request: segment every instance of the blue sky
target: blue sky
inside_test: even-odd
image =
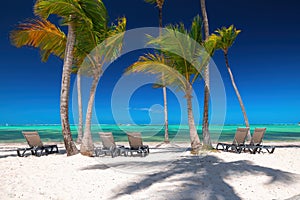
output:
[[[300,121],[300,37],[299,14],[300,2],[296,0],[281,1],[277,0],[245,0],[241,1],[235,0],[222,1],[218,0],[208,0],[207,7],[211,33],[215,29],[233,24],[242,31],[229,53],[230,64],[246,108],[250,123],[296,123]],[[16,48],[10,45],[9,33],[17,24],[25,19],[33,17],[32,12],[34,1],[20,1],[16,7],[15,2],[5,1],[1,5],[0,20],[1,27],[0,38],[1,71],[0,76],[0,124],[60,123],[59,112],[59,104],[60,84],[62,68],[62,61],[52,55],[47,63],[41,63],[38,50],[30,48]],[[153,5],[149,5],[140,0],[122,1],[118,0],[104,0],[111,19],[123,16],[127,17],[128,29],[143,27],[154,27],[158,25],[157,10]],[[115,83],[122,74],[125,68],[138,58],[139,53],[132,53],[122,57],[112,64],[101,80],[95,105],[97,110],[98,122],[103,123],[113,123],[110,107],[110,96]],[[138,89],[133,95],[128,106],[131,114],[136,123],[150,123],[148,109],[152,108],[153,117],[161,117],[157,104],[163,104],[161,90],[153,90],[149,85]],[[199,1],[166,0],[163,12],[163,24],[183,22],[188,26],[194,16],[200,13]],[[222,52],[217,52],[213,58],[222,75],[224,81],[227,97],[227,108],[226,123],[243,123],[243,119],[237,99],[231,85],[229,77],[225,67]],[[179,103],[174,94],[168,91],[170,116],[170,123],[178,123],[182,113],[178,110]],[[201,117],[203,90],[200,83],[195,86],[200,104],[200,115]],[[73,83],[75,77],[71,77]]]

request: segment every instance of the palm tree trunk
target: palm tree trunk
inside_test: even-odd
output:
[[[77,83],[78,99],[78,115],[79,119],[78,126],[78,134],[77,143],[81,144],[82,143],[83,131],[83,120],[82,103],[81,86],[81,75],[79,74],[77,74]]]
[[[250,127],[249,124],[249,122],[246,112],[241,96],[235,83],[233,75],[230,68],[228,59],[228,55],[225,51],[224,54],[224,55],[227,69],[230,76],[232,85],[234,89],[241,107],[245,123],[246,127]],[[251,139],[250,128],[247,135],[247,139],[250,141]]]
[[[167,93],[166,88],[167,87],[163,86],[163,91],[164,107],[164,117],[165,123],[164,121],[165,127],[165,132],[164,141],[165,143],[169,143],[169,135],[168,130],[169,132],[168,125],[168,112],[167,97]],[[162,29],[163,25],[162,20],[162,7],[160,6],[158,6],[159,14],[159,35],[163,34],[162,33]]]
[[[63,69],[62,78],[61,88],[60,105],[60,111],[62,130],[63,137],[66,150],[68,156],[70,156],[74,155],[78,153],[78,150],[73,141],[70,128],[68,110],[69,112],[69,99],[70,85],[71,71],[73,59],[73,51],[75,40],[75,35],[72,24],[69,24],[68,29],[67,41],[65,53]]]
[[[167,93],[165,85],[163,88],[164,107],[164,111],[165,127],[165,136],[164,141],[165,143],[169,143],[168,125],[168,113],[167,98]]]
[[[200,140],[198,135],[197,130],[195,126],[194,118],[192,108],[192,99],[191,90],[191,86],[187,86],[189,87],[186,91],[187,106],[188,116],[188,121],[190,133],[190,137],[191,143],[192,152],[197,153],[201,146]]]
[[[162,7],[158,7],[159,13],[159,27],[162,28],[163,27],[162,20]]]
[[[92,141],[91,126],[92,112],[97,86],[100,78],[101,77],[96,75],[93,80],[92,85],[90,92],[90,95],[87,108],[86,117],[84,133],[80,150],[80,153],[83,155],[89,156],[93,156],[94,150],[93,139]]]
[[[201,10],[203,18],[203,22],[205,35],[205,38],[206,40],[209,36],[209,26],[207,13],[206,11],[206,7],[205,0],[200,0],[201,8]]]
[[[202,128],[203,140],[203,144],[205,148],[212,148],[212,147],[209,130],[209,91],[210,87],[209,82],[210,81],[209,76],[209,65],[207,65],[204,72],[205,87],[204,92],[204,106],[203,119]],[[209,36],[209,27],[207,14],[206,9],[205,0],[200,0],[201,8],[203,18],[204,30],[205,34],[205,38],[206,40]]]

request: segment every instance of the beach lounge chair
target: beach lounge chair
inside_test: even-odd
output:
[[[228,151],[231,150],[237,153],[241,153],[242,150],[244,150],[244,145],[247,134],[249,130],[249,128],[237,128],[237,130],[235,134],[234,140],[233,140],[232,144],[226,143],[218,143],[216,147],[217,151],[218,150]]]
[[[130,132],[132,133],[127,133],[129,143],[130,147],[129,152],[130,150],[131,156],[132,156],[134,152],[135,152],[143,157],[148,154],[149,154],[149,146],[147,145],[143,145],[141,133],[139,132]]]
[[[58,153],[58,149],[57,145],[43,145],[43,144],[37,131],[23,131],[22,133],[24,136],[29,146],[29,148],[18,148],[17,151],[17,155],[21,157],[25,157],[24,156],[27,151],[30,151],[32,155],[39,156],[43,155],[43,154],[47,155],[53,153]]]
[[[262,144],[263,142],[263,138],[266,131],[266,128],[256,128],[254,131],[253,135],[251,139],[250,144],[245,145],[245,150],[250,150],[248,151],[252,154],[255,154],[256,152],[260,153],[262,149],[266,149],[268,153],[273,153],[275,149],[275,146],[267,146]]]
[[[99,132],[99,135],[101,139],[103,147],[99,149],[96,149],[96,156],[98,156],[102,154],[106,154],[105,155],[109,154],[113,157],[112,158],[118,155],[125,154],[123,155],[127,156],[128,148],[127,149],[123,146],[119,145],[116,145],[114,139],[112,132]]]

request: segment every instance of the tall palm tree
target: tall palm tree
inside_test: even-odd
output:
[[[51,53],[52,53],[62,58],[67,54],[65,50],[67,42],[67,38],[63,32],[58,28],[52,24],[48,21],[43,19],[34,19],[19,25],[17,30],[12,31],[11,36],[11,41],[15,46],[20,47],[26,45],[32,46],[40,48],[41,52],[42,60],[46,61]],[[65,120],[62,125],[64,132],[63,131],[65,145],[68,156],[73,155],[78,153],[77,149],[73,142],[69,126],[66,127],[66,122],[68,122],[68,115],[65,115],[65,113],[62,113]],[[70,132],[65,132],[68,130]]]
[[[205,51],[199,48],[199,44],[204,43],[204,46],[212,46],[210,41],[202,41],[202,24],[199,16],[194,18],[194,19],[190,30],[186,30],[182,23],[175,26],[168,26],[165,33],[157,38],[151,38],[148,44],[155,45],[161,48],[166,57],[162,57],[158,54],[146,54],[145,56],[141,56],[139,60],[128,68],[126,73],[131,73],[140,72],[154,74],[158,75],[158,80],[164,81],[166,85],[172,85],[178,89],[184,91],[187,102],[188,121],[190,134],[191,146],[193,151],[197,152],[200,148],[201,144],[195,125],[192,106],[192,84],[196,81],[199,76],[199,72],[207,63],[209,56]],[[199,61],[199,57],[202,57],[201,62]],[[193,66],[197,66],[198,70]]]
[[[164,85],[162,85],[163,92],[164,106],[164,114],[165,132],[164,141],[165,143],[169,143],[169,137],[168,120],[168,110],[167,97],[167,93],[166,86]],[[162,19],[162,10],[164,2],[164,0],[145,0],[145,2],[152,4],[156,4],[158,8],[159,14],[159,21],[160,33],[161,35],[161,30],[163,26]],[[161,56],[163,56],[162,54]],[[156,86],[158,86],[157,84]]]
[[[209,130],[209,91],[210,87],[209,82],[210,81],[209,76],[209,65],[207,65],[204,71],[205,86],[204,91],[204,106],[203,119],[202,128],[203,140],[204,148],[212,148],[212,147]],[[205,0],[200,0],[202,14],[204,27],[205,39],[208,39],[209,37],[209,27],[208,18],[206,10]]]
[[[80,150],[81,154],[88,156],[92,156],[94,152],[94,147],[92,139],[91,129],[92,111],[96,93],[97,86],[99,81],[102,74],[102,68],[105,63],[112,60],[117,57],[121,49],[122,45],[122,41],[126,27],[126,18],[124,17],[119,19],[116,25],[112,24],[112,26],[106,26],[106,29],[102,30],[100,37],[98,37],[94,40],[95,42],[90,44],[90,47],[95,47],[94,52],[96,52],[92,58],[88,55],[86,60],[83,63],[80,70],[80,73],[93,77],[92,85],[91,86],[89,99],[87,107],[85,124],[84,133]],[[108,19],[106,23],[108,24]]]
[[[62,130],[64,141],[68,156],[79,153],[73,141],[70,129],[68,111],[69,98],[70,78],[74,57],[73,55],[74,51],[74,47],[76,40],[75,36],[84,35],[91,35],[93,26],[101,26],[103,18],[99,18],[98,12],[102,10],[103,6],[101,1],[87,0],[50,0],[38,0],[34,6],[34,14],[46,20],[51,14],[57,15],[63,19],[63,25],[68,25],[68,34],[66,38],[65,45],[59,47],[65,48],[63,54],[64,61],[62,78],[60,107]],[[41,36],[43,40],[32,42],[31,46],[36,45],[41,49],[43,58],[49,56],[52,50],[56,50],[57,46],[51,48],[55,42],[54,38],[50,38],[42,34]],[[93,17],[95,17],[99,20],[97,24],[92,24]],[[83,52],[85,49],[79,49]],[[50,42],[54,43],[49,46]]]
[[[23,23],[19,24],[17,28],[11,32],[10,36],[12,44],[18,47],[26,46],[30,46],[41,49],[42,62],[47,62],[50,53],[63,59],[66,46],[66,35],[56,26],[49,21],[45,19],[35,18],[37,19],[30,19]],[[81,143],[83,135],[83,123],[81,89],[81,85],[80,76],[78,72],[82,59],[86,56],[88,52],[85,53],[81,51],[75,45],[75,50],[76,60],[74,64],[78,65],[72,69],[72,73],[77,74],[78,106],[79,113],[78,132],[77,143]],[[83,42],[86,43],[86,40]]]
[[[236,38],[241,31],[242,30],[237,30],[232,24],[229,28],[223,27],[214,32],[216,32],[215,38],[217,39],[217,47],[221,49],[223,51],[226,65],[229,75],[231,79],[231,82],[237,96],[243,115],[246,127],[249,127],[249,122],[243,102],[240,94],[236,84],[229,64],[228,55],[228,51],[229,49],[233,44]],[[251,135],[249,130],[247,137],[249,141],[250,139],[251,141]]]
[[[68,33],[67,42],[64,60],[63,75],[62,80],[61,103],[61,110],[62,128],[64,136],[70,135],[70,129],[68,115],[68,103],[69,99],[70,79],[70,75],[73,62],[73,52],[75,41],[75,33],[78,38],[78,41],[83,41],[87,42],[92,40],[90,39],[96,40],[97,38],[94,33],[94,29],[103,30],[107,29],[105,23],[107,19],[106,10],[102,2],[103,1],[85,0],[41,0],[36,3],[35,9],[35,13],[42,17],[47,18],[51,14],[55,14],[63,18],[63,22],[68,25]],[[89,52],[90,48],[87,44],[79,46],[80,51]],[[83,145],[85,141],[85,137],[84,136],[82,141]]]

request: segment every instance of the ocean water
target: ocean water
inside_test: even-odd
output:
[[[4,126],[0,126],[0,143],[25,142],[22,131],[38,131],[42,140],[45,141],[63,142],[63,138],[61,132],[61,125],[6,125]],[[100,131],[107,132],[113,132],[116,141],[127,141],[127,137],[126,132],[142,132],[144,141],[163,141],[164,135],[164,127],[159,125],[150,125],[152,126],[144,125],[92,125],[92,134],[94,142],[99,142],[100,139],[97,133]],[[266,125],[251,125],[251,134],[255,128],[265,127],[267,130],[263,141],[300,141],[300,126],[296,124],[268,124]],[[237,127],[244,127],[241,125],[227,125],[223,126],[211,126],[210,131],[213,142],[222,141],[232,141],[234,135]],[[189,141],[189,131],[187,125],[180,126],[178,125],[169,125],[169,138],[173,141]],[[71,131],[75,141],[77,137],[77,126],[71,125]],[[197,128],[200,139],[202,134],[201,126],[196,127]]]

